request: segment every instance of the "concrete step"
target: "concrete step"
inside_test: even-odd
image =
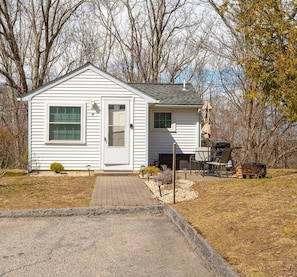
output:
[[[137,171],[94,171],[94,175],[97,176],[134,176],[139,175],[139,172]]]

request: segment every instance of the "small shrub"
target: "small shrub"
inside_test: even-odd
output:
[[[50,170],[55,172],[58,173],[60,173],[63,169],[64,171],[64,166],[60,163],[56,162],[52,162],[54,163],[51,163],[50,168]]]
[[[160,170],[158,167],[154,166],[148,166],[141,168],[139,171],[139,173],[143,176],[147,174],[148,173],[149,173],[153,176],[157,174]]]
[[[172,170],[171,170],[167,168],[167,169],[161,172],[155,177],[154,176],[154,181],[157,182],[161,182],[163,184],[168,184],[172,183],[173,179],[172,181]]]

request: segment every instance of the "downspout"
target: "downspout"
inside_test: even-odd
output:
[[[29,173],[32,172],[32,102],[30,99],[28,102],[28,164],[27,168]]]
[[[149,162],[149,104],[147,101],[146,106],[146,146],[145,150],[146,154],[145,161],[145,166],[148,166]]]
[[[202,113],[201,108],[199,108],[198,111],[198,127],[197,125],[198,131],[198,141],[197,139],[198,144],[197,147],[201,147],[201,129]]]

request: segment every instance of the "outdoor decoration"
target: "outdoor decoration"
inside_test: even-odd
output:
[[[210,117],[210,113],[212,109],[212,107],[208,101],[205,101],[205,102],[202,108],[202,115],[203,123],[204,123],[203,127],[201,131],[202,131],[202,136],[203,134],[204,139],[209,140],[211,136],[211,130]]]

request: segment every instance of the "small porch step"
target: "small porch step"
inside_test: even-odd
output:
[[[94,176],[132,176],[139,175],[139,172],[137,171],[94,171]]]

